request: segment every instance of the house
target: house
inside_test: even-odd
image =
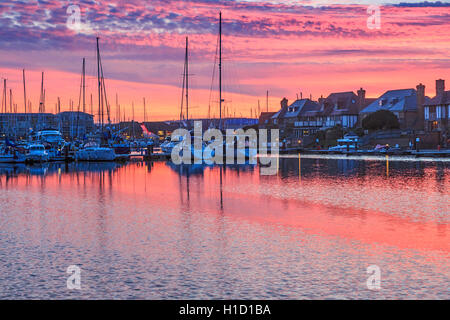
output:
[[[312,135],[319,130],[322,124],[317,118],[320,113],[320,107],[318,103],[309,99],[301,99],[296,101],[289,106],[287,111],[284,116],[286,127],[286,135],[287,135],[293,138],[300,138],[304,136]]]
[[[375,99],[369,99],[365,97],[366,91],[361,88],[357,93],[357,95],[353,92],[346,92],[332,93],[326,98],[320,98],[319,101],[322,111],[322,120],[325,127],[332,127],[339,125],[345,128],[353,128],[358,125],[359,115],[360,111],[366,107],[371,103],[375,101]]]
[[[409,128],[416,128],[418,129],[423,128],[423,122],[422,118],[424,104],[428,99],[425,95],[425,86],[419,83],[417,90],[413,89],[389,90],[373,102],[371,103],[360,112],[360,124],[362,120],[370,114],[380,110],[389,110],[397,116],[400,124],[400,128],[404,129]]]
[[[280,103],[281,107],[282,108],[271,117],[270,124],[274,125],[275,126],[280,127],[284,126],[284,116],[288,109],[288,100],[285,98],[283,98]]]
[[[285,139],[299,138],[305,134],[310,135],[311,130],[315,130],[320,126],[316,122],[316,114],[320,108],[318,103],[309,99],[299,99],[295,101],[290,105],[288,105],[288,101],[285,97],[281,102],[281,109],[271,117],[272,126],[279,128],[280,132],[280,138]]]
[[[271,127],[272,122],[271,120],[272,118],[275,114],[275,112],[261,112],[260,116],[258,120],[258,124],[259,128],[267,128]]]
[[[441,79],[436,80],[436,96],[424,103],[424,130],[427,132],[435,131],[439,131],[443,133],[447,136],[450,131],[450,91],[445,91],[445,81]]]

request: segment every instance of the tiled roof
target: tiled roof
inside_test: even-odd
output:
[[[417,99],[416,90],[412,89],[402,89],[400,90],[392,90],[388,91],[361,111],[361,113],[372,113],[381,110],[388,110],[394,112],[417,111]]]
[[[445,91],[441,94],[440,94],[426,102],[425,105],[429,105],[432,106],[436,105],[440,105],[444,104],[445,105],[450,104],[450,91]]]
[[[261,124],[266,122],[265,121],[271,118],[275,113],[276,112],[261,112],[259,119],[259,123]]]
[[[312,101],[308,99],[299,99],[301,100],[297,100],[289,106],[287,111],[284,117],[287,118],[298,117],[298,116],[310,111],[317,111],[321,108],[317,102]]]

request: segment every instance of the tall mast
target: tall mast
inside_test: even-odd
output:
[[[61,117],[60,112],[61,114],[61,108],[60,97],[57,97],[57,106],[58,122],[58,130],[61,131]]]
[[[185,72],[186,80],[186,117],[187,125],[189,128],[189,96],[188,92],[189,88],[189,68],[188,49],[188,37],[186,37],[186,51],[185,56],[186,74]]]
[[[103,120],[102,99],[102,95],[101,84],[102,86],[101,79],[100,69],[99,42],[99,37],[96,38],[97,50],[97,65],[98,85],[98,94],[99,104],[98,108],[99,114],[99,121],[101,125],[101,129],[103,132]]]
[[[41,85],[40,99],[39,108],[39,113],[43,113],[44,111],[44,79],[44,72],[42,72]]]
[[[86,105],[85,88],[85,58],[83,58],[82,76],[83,100],[83,113],[86,113]]]
[[[84,113],[85,111],[85,62],[85,58],[83,58],[82,61],[82,71],[81,76],[80,91],[78,105],[77,109],[76,126],[76,136],[78,139],[79,135],[79,123],[81,104],[81,99],[83,104],[82,109]]]
[[[222,14],[220,11],[219,22],[219,128],[221,131],[222,127],[222,101],[223,103],[222,94]]]
[[[120,113],[118,101],[118,94],[116,91],[116,99],[115,103],[116,109],[116,119],[118,119],[117,122],[118,124],[120,121]]]
[[[266,112],[268,112],[269,106],[268,100],[269,96],[269,92],[267,89],[266,96]]]
[[[132,129],[134,139],[135,137],[135,130],[134,119],[135,115],[134,110],[134,101],[132,101]]]
[[[4,79],[3,90],[2,113],[6,113],[7,109],[7,96],[6,91],[7,93],[6,88],[6,79]]]
[[[93,106],[93,96],[91,92],[90,97],[90,112],[92,116],[94,115]]]
[[[146,121],[146,104],[145,97],[143,98],[144,108],[144,124]]]
[[[25,73],[25,69],[23,69],[23,81],[24,97],[24,112],[26,115],[27,111],[27,106],[26,89]]]

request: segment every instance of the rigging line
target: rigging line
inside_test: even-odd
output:
[[[211,82],[209,98],[208,107],[208,118],[210,121],[211,117],[211,106],[212,94],[214,85],[214,81],[217,63],[218,56],[219,40],[219,36],[218,34],[217,39],[216,48],[214,62],[212,77]]]
[[[99,56],[101,75],[101,79],[104,96],[104,100],[106,105],[108,120],[108,124],[111,124],[110,115],[110,110],[107,98],[106,92],[106,88],[103,71],[102,60],[100,56]]]
[[[185,83],[186,77],[186,61],[184,64],[183,74],[182,87],[181,105],[180,110],[180,127],[182,126],[183,114],[184,96]]]
[[[78,139],[79,131],[78,133],[79,120],[79,116],[81,105],[82,85],[83,87],[83,75],[81,75],[80,88],[79,95],[79,99],[77,109],[77,118],[76,123],[77,133],[77,137]],[[73,136],[72,137],[73,139]]]

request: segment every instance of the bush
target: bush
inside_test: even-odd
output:
[[[342,137],[344,133],[342,127],[339,125],[334,126],[336,127],[331,128],[326,131],[326,139],[329,140],[336,140],[342,138]]]
[[[398,119],[396,115],[390,111],[386,110],[380,110],[369,115],[363,119],[362,124],[363,128],[367,130],[378,130],[395,129],[399,129],[399,123]]]

